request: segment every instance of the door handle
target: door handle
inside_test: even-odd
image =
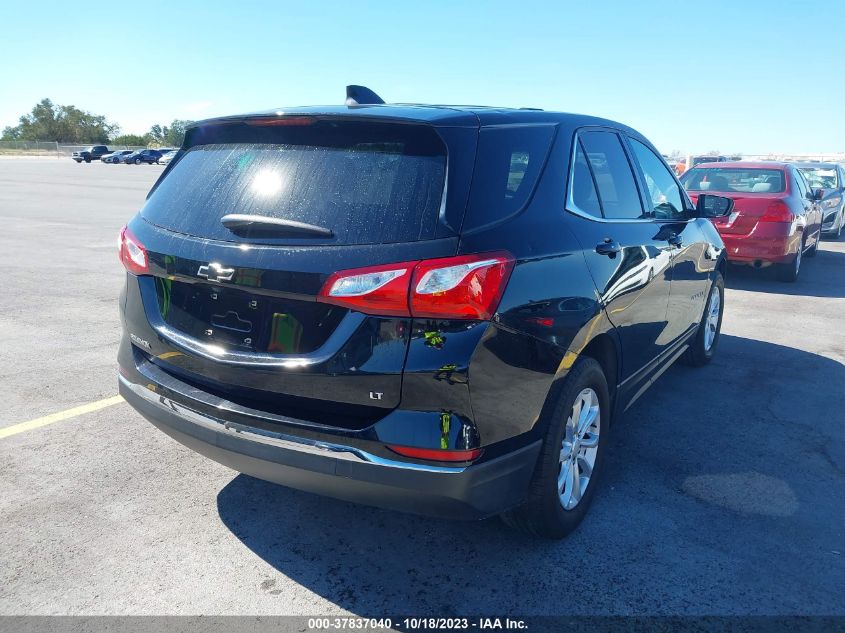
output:
[[[671,233],[667,239],[667,241],[670,245],[681,248],[683,241],[681,235],[675,233]]]
[[[613,259],[616,255],[622,251],[621,245],[610,237],[603,239],[603,242],[599,243],[595,248],[596,253],[607,256]]]

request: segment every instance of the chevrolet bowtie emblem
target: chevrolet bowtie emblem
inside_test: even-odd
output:
[[[230,281],[234,275],[235,269],[233,268],[224,268],[218,263],[212,262],[208,264],[200,266],[197,275],[205,278],[211,281]]]

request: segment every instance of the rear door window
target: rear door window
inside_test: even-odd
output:
[[[300,241],[343,244],[376,244],[434,239],[444,192],[447,156],[446,148],[435,131],[427,126],[324,122],[312,125],[284,126],[262,129],[232,130],[205,134],[212,142],[191,146],[151,194],[141,214],[147,221],[173,231],[223,241],[285,243]],[[221,217],[231,214],[245,214],[290,220],[326,228],[334,234],[332,238],[252,237],[237,236],[221,224]]]
[[[620,139],[616,133],[603,131],[588,131],[579,134],[579,138],[586,152],[588,161],[593,174],[604,216],[609,219],[640,219],[645,217],[633,173]]]

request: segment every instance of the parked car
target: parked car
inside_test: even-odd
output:
[[[824,193],[821,201],[822,213],[822,232],[836,239],[840,238],[845,221],[845,168],[842,164],[828,163],[797,163],[796,165],[807,179],[810,186],[813,190],[821,189]]]
[[[102,156],[101,161],[105,163],[109,163],[114,164],[120,163],[128,155],[133,153],[133,150],[118,150],[111,153]]]
[[[687,168],[691,168],[703,163],[720,162],[726,162],[730,160],[727,156],[721,155],[692,155],[688,156],[685,164]]]
[[[597,490],[610,426],[676,358],[700,366],[712,359],[719,341],[726,260],[721,239],[707,217],[731,212],[732,200],[701,194],[696,207],[650,142],[627,126],[594,117],[529,110],[380,104],[368,90],[348,107],[309,107],[209,120],[189,127],[182,156],[153,187],[142,210],[121,231],[119,256],[127,272],[120,302],[124,331],[119,350],[120,394],[155,426],[198,452],[242,472],[291,487],[357,502],[443,517],[477,518],[504,513],[506,522],[543,537],[561,537],[578,525]]]
[[[71,158],[78,163],[84,162],[89,163],[95,160],[100,160],[102,156],[109,154],[111,151],[106,145],[95,145],[84,150],[73,152]]]
[[[168,164],[175,156],[178,150],[174,149],[173,150],[169,150],[163,153],[162,154],[158,162],[161,164]]]
[[[683,175],[681,181],[693,199],[704,192],[713,192],[735,199],[735,208],[729,217],[718,218],[713,221],[726,245],[728,261],[745,264],[760,268],[775,264],[780,280],[795,281],[798,277],[804,253],[809,257],[816,255],[821,229],[821,191],[812,191],[801,171],[791,164],[779,162],[742,162],[700,164]]]
[[[137,164],[145,163],[149,164],[158,163],[161,157],[161,153],[157,150],[153,149],[144,149],[135,151],[125,156],[122,161],[127,164]]]

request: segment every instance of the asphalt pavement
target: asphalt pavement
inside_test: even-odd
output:
[[[118,230],[139,207],[162,167],[73,163],[69,160],[0,159],[0,523],[0,614],[358,614],[367,616],[489,614],[845,614],[845,242],[823,242],[816,259],[806,259],[799,282],[785,285],[766,272],[730,269],[722,340],[715,361],[703,369],[672,367],[613,429],[603,486],[584,524],[562,542],[538,541],[508,530],[497,520],[467,523],[429,519],[354,505],[290,490],[235,473],[188,450],[155,429],[123,402],[116,402],[117,298],[124,274],[115,251]],[[34,419],[32,428],[3,437],[3,430]]]

